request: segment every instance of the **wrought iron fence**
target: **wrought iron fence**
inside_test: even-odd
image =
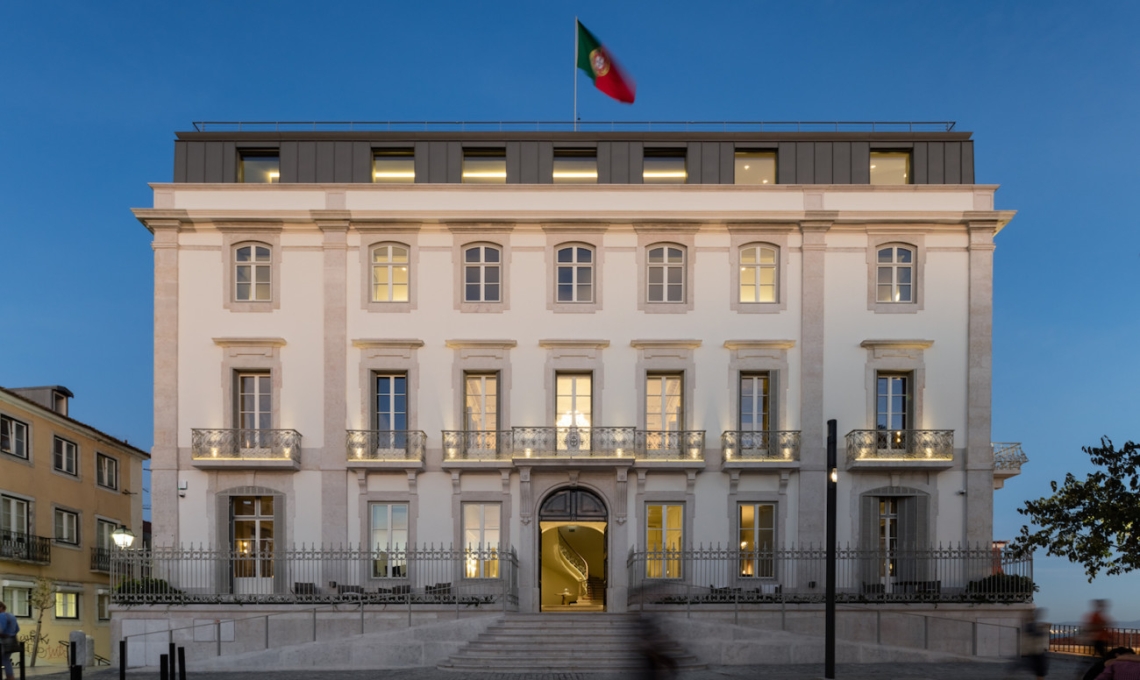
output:
[[[953,460],[954,430],[894,430],[878,429],[876,430],[854,430],[846,434],[848,457],[855,460],[895,459],[912,460]]]
[[[243,460],[292,460],[299,463],[301,451],[301,434],[295,430],[289,429],[192,429],[192,459]]]
[[[510,460],[513,454],[512,435],[512,430],[493,430],[489,431],[442,431],[442,438],[445,460]]]
[[[630,427],[517,427],[510,430],[484,431],[443,431],[442,436],[445,460],[509,460],[513,458],[537,458],[624,457],[655,460],[678,460],[703,458],[705,431],[662,431],[640,430]]]
[[[19,532],[14,532],[7,530],[0,530],[0,560],[5,560],[29,562],[40,564],[50,564],[52,542],[50,538]]]
[[[107,548],[93,547],[91,550],[91,563],[90,570],[92,571],[109,573],[112,555],[112,550]]]
[[[800,457],[800,445],[801,435],[800,431],[725,431],[722,435],[722,448],[726,461],[798,461]]]
[[[636,431],[634,427],[515,427],[512,432],[514,449],[520,457],[635,457]]]
[[[1019,442],[1004,442],[1000,443],[991,443],[992,446],[995,470],[1002,470],[1006,471],[1019,472],[1022,465],[1028,461],[1028,457],[1023,451]]]
[[[1092,639],[1084,631],[1081,625],[1059,624],[1051,624],[1050,628],[1049,647],[1050,651],[1063,653],[1093,655],[1095,651]],[[1107,646],[1109,650],[1121,647],[1125,647],[1140,651],[1140,629],[1132,628],[1105,628]]]
[[[747,551],[739,549],[703,546],[678,550],[631,551],[627,561],[630,605],[687,605],[729,603],[807,603],[824,601],[826,551],[822,548],[791,548]],[[1009,552],[982,547],[890,550],[845,548],[837,551],[837,601],[849,603],[907,602],[1030,602],[1034,591],[1031,556],[1017,557]]]
[[[254,132],[361,131],[453,132],[564,131],[603,132],[607,131],[684,132],[951,132],[957,123],[950,121],[671,121],[381,121],[195,121],[192,125],[196,131]]]
[[[346,454],[349,461],[371,460],[376,461],[399,460],[423,460],[424,447],[427,435],[421,431],[385,430],[349,430],[346,434]]]
[[[208,548],[161,548],[115,551],[111,563],[112,603],[123,605],[162,604],[326,603],[407,604],[448,604],[456,606],[498,605],[509,609],[518,606],[518,560],[513,548],[475,546],[464,548],[425,546],[383,548],[353,547],[339,548],[307,547],[273,550],[263,552]]]

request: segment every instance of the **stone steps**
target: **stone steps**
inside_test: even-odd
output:
[[[603,672],[642,669],[645,662],[643,654],[643,633],[645,626],[637,615],[596,613],[561,613],[557,614],[509,614],[487,629],[438,668],[445,670],[481,671],[511,673],[542,672]],[[702,667],[695,657],[682,651],[674,641],[664,644],[679,667],[693,669]]]

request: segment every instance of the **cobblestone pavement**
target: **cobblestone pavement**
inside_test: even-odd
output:
[[[591,673],[486,673],[443,671],[433,668],[367,671],[198,673],[188,672],[188,680],[235,680],[247,678],[259,680],[630,680],[634,673],[607,674]],[[838,664],[836,671],[837,680],[879,680],[889,678],[912,680],[1004,680],[1029,679],[1034,676],[1021,666],[1013,663],[991,662],[987,663],[942,664]],[[734,680],[738,679],[791,680],[823,678],[822,664],[801,665],[720,667],[681,673],[676,680]],[[1052,657],[1049,677],[1058,680],[1078,680],[1091,663],[1087,658]],[[104,669],[85,672],[83,677],[96,680],[112,680],[118,677],[117,669]],[[128,677],[132,680],[151,680],[160,677],[153,671],[132,671]]]

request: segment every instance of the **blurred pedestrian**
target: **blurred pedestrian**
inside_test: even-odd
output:
[[[1091,601],[1092,609],[1084,618],[1082,632],[1085,638],[1093,647],[1095,654],[1105,660],[1111,641],[1111,633],[1109,629],[1112,623],[1107,614],[1109,607],[1109,602],[1105,599],[1096,599]]]
[[[1140,656],[1132,653],[1126,653],[1106,661],[1104,670],[1101,674],[1097,676],[1097,680],[1140,680]]]
[[[641,677],[645,680],[655,680],[674,677],[677,669],[677,663],[670,653],[668,639],[649,617],[642,615],[640,619],[640,631],[639,650],[643,660]]]
[[[1084,675],[1081,680],[1096,680],[1105,669],[1107,661],[1111,660],[1124,655],[1129,655],[1133,653],[1132,649],[1128,647],[1118,647],[1111,650],[1107,653],[1106,658],[1098,658]]]
[[[19,626],[15,616],[7,612],[5,603],[0,600],[0,666],[5,674],[7,680],[14,680],[14,672],[10,655],[18,649],[18,638]]]
[[[1027,613],[1022,629],[1024,644],[1024,654],[1027,666],[1038,680],[1042,680],[1046,677],[1048,669],[1047,653],[1049,648],[1050,625],[1043,620],[1046,609],[1035,608]]]

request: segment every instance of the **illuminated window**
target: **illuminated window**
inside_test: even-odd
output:
[[[377,578],[407,578],[406,552],[408,537],[408,505],[403,503],[369,503],[371,535],[371,544],[373,555],[373,564],[372,577]]]
[[[77,445],[74,443],[59,437],[54,437],[53,444],[53,465],[55,470],[71,475],[78,475],[78,458]]]
[[[774,573],[775,525],[775,512],[776,508],[774,503],[748,503],[739,505],[739,547],[741,555],[740,564],[740,576],[747,577],[772,578]]]
[[[911,184],[911,157],[909,152],[879,152],[871,151],[870,156],[870,184],[887,185]]]
[[[466,374],[465,379],[465,430],[471,432],[493,432],[497,430],[498,426],[497,414],[498,410],[498,403],[497,374]]]
[[[777,252],[775,248],[761,245],[749,245],[740,250],[740,283],[739,300],[743,303],[777,303]]]
[[[280,179],[280,164],[279,155],[274,152],[243,151],[240,155],[240,160],[238,170],[238,183],[278,183]]]
[[[911,386],[911,378],[909,373],[895,373],[879,372],[876,377],[876,428],[878,435],[877,447],[880,451],[893,449],[905,451],[909,448],[907,430],[910,426]]]
[[[464,249],[464,273],[464,302],[499,302],[501,298],[501,253],[498,248],[490,246],[475,246]]]
[[[507,176],[506,167],[506,158],[504,150],[490,150],[468,149],[464,151],[462,171],[462,183],[499,184],[506,183]]]
[[[686,161],[685,152],[680,149],[646,149],[643,159],[643,183],[650,184],[656,183],[673,184],[684,184],[687,180]]]
[[[685,253],[682,248],[675,246],[658,246],[647,249],[647,302],[684,303],[685,287]]]
[[[742,432],[767,432],[770,428],[770,375],[766,373],[740,374],[740,404],[739,427]]]
[[[879,249],[877,253],[877,301],[883,303],[910,303],[914,301],[914,269],[915,251],[909,247],[897,246],[888,246]]]
[[[232,561],[232,571],[235,587],[265,587],[264,582],[259,583],[257,579],[271,579],[274,574],[275,519],[274,512],[275,498],[271,496],[235,496],[230,499],[232,549],[238,554]]]
[[[740,185],[759,185],[776,183],[776,151],[735,151],[734,183]]]
[[[682,504],[647,504],[646,509],[646,578],[681,579],[681,552],[683,545],[683,518],[684,510]]]
[[[597,184],[598,175],[596,151],[592,150],[575,151],[571,150],[555,150],[553,164],[553,183],[560,184]]]
[[[111,490],[117,490],[119,486],[119,469],[118,460],[102,453],[98,453],[96,463],[96,482],[98,485]]]
[[[414,151],[410,149],[399,149],[397,150],[384,150],[375,152],[373,158],[373,183],[415,183],[415,166]]]
[[[682,376],[678,374],[668,374],[664,375],[649,375],[646,379],[646,430],[652,432],[677,432],[683,429],[683,403]]]
[[[580,246],[567,246],[557,249],[556,254],[556,301],[560,303],[586,303],[593,302],[593,252],[591,248]]]
[[[268,441],[271,435],[267,432],[265,437],[260,437],[257,431],[272,429],[272,385],[271,374],[264,372],[243,372],[236,375],[237,386],[236,421],[239,429],[246,431],[240,434],[242,448],[263,448],[262,440]]]
[[[501,509],[499,504],[487,503],[466,503],[462,505],[463,533],[463,547],[465,551],[465,565],[464,574],[466,578],[499,578],[498,554],[500,539],[501,517]]]
[[[235,251],[235,289],[234,293],[236,301],[271,301],[271,251],[268,246],[257,244],[239,246]]]
[[[79,614],[78,604],[79,602],[79,594],[71,592],[55,592],[55,619],[79,619]]]
[[[28,459],[28,425],[22,422],[7,416],[0,416],[0,452],[24,459]]]
[[[558,373],[556,377],[556,404],[555,423],[558,428],[590,428],[592,420],[592,374],[572,374]],[[560,434],[560,446],[564,443]],[[588,449],[588,442],[584,448]]]
[[[405,302],[409,301],[410,272],[409,251],[407,247],[399,244],[384,244],[372,248],[372,302]]]

